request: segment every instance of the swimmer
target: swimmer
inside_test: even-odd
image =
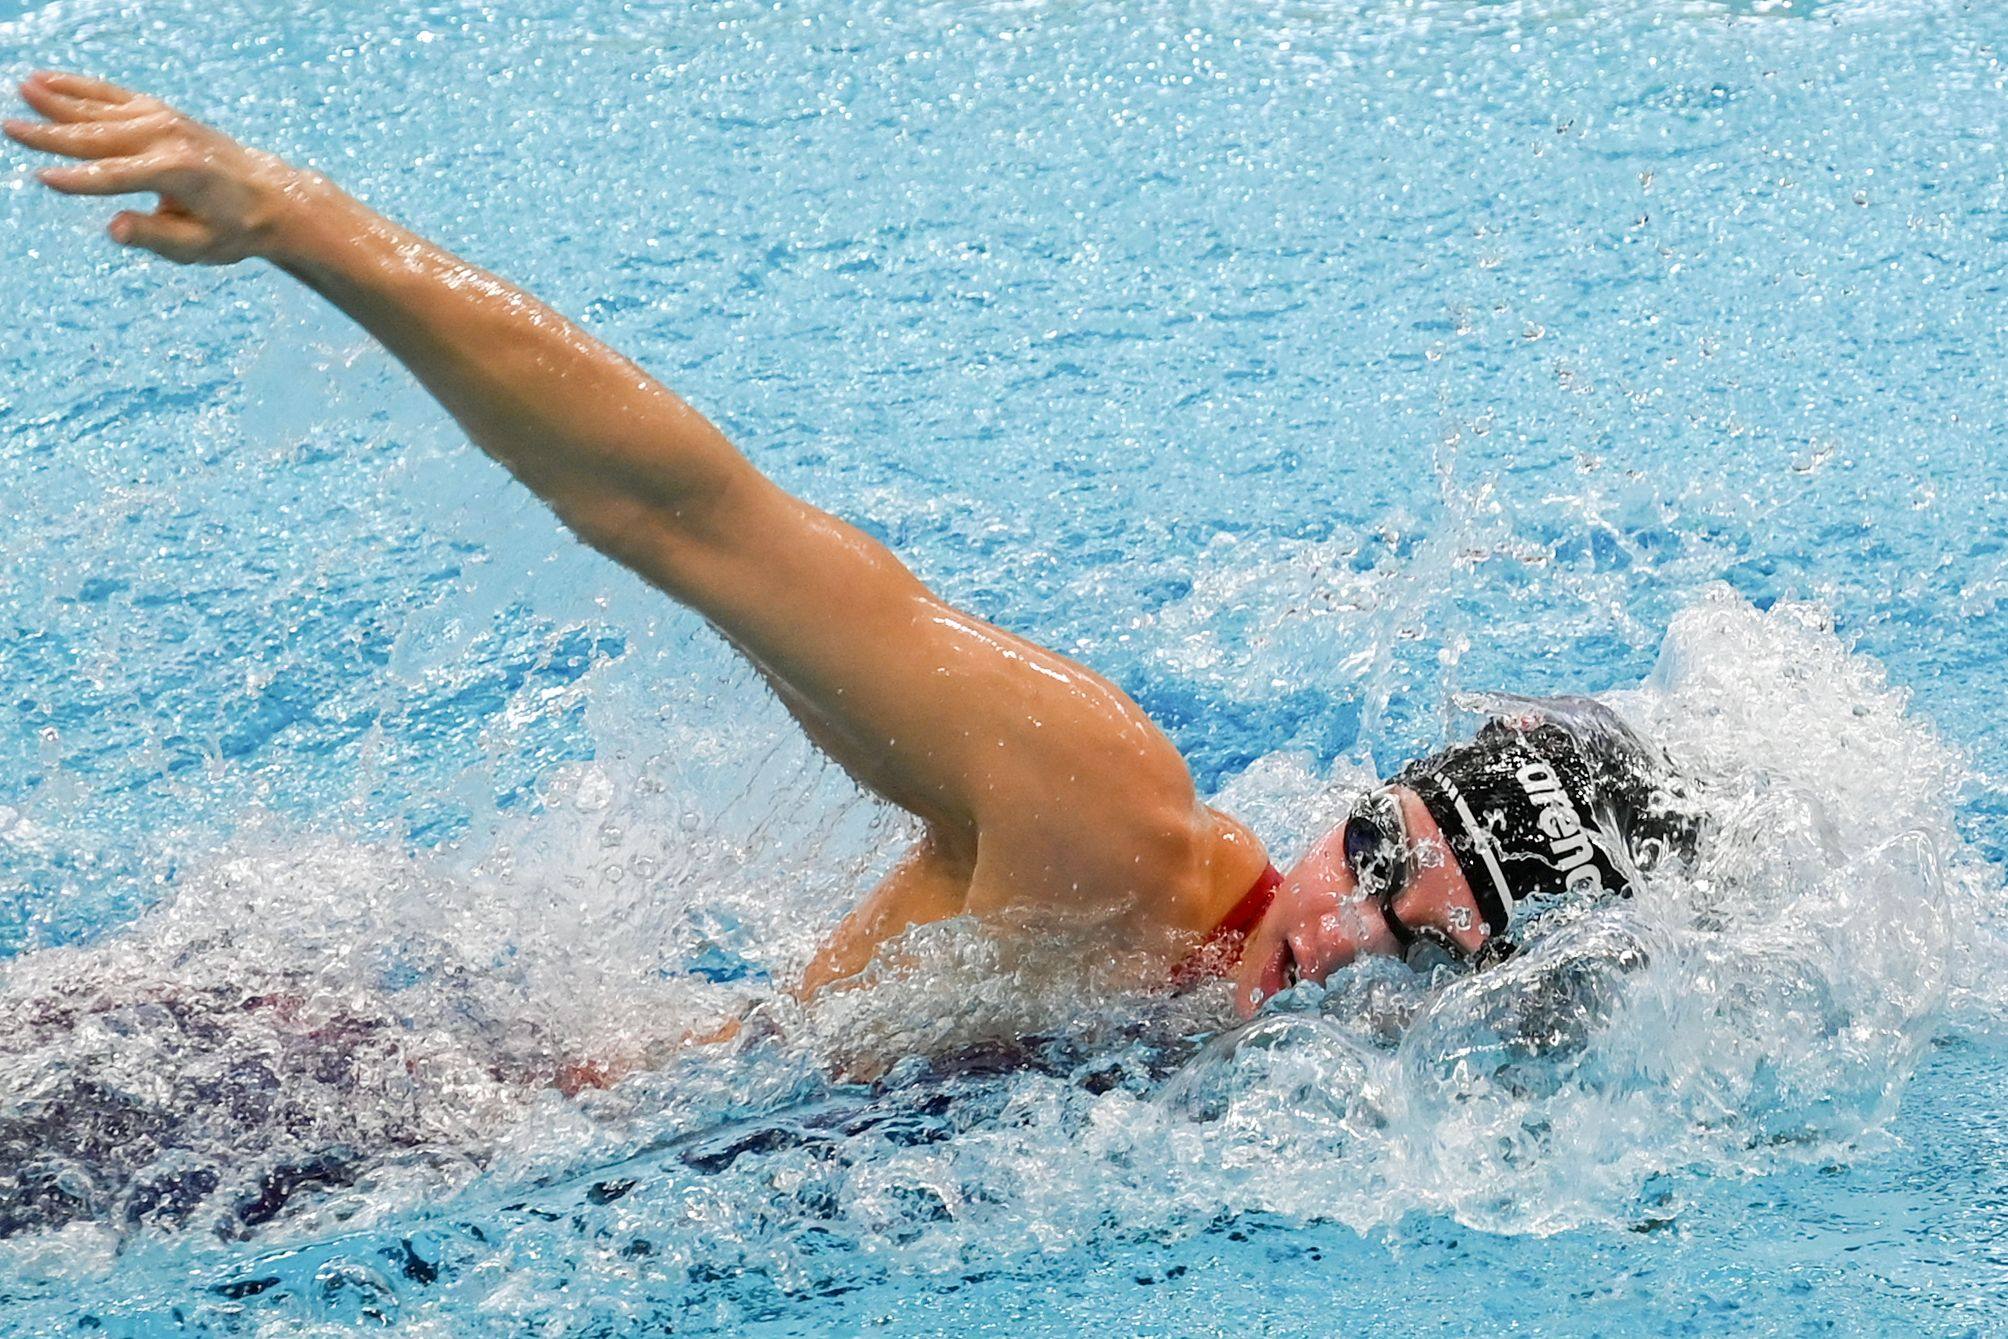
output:
[[[1608,710],[1588,701],[1500,698],[1478,738],[1408,766],[1281,873],[1249,826],[1203,801],[1178,750],[1126,694],[1087,667],[943,602],[876,540],[769,481],[698,412],[630,362],[533,298],[376,214],[321,176],[246,147],[154,98],[73,73],[38,72],[20,86],[39,119],[4,123],[18,143],[72,160],[38,174],[52,190],[82,196],[155,195],[155,208],[116,213],[107,228],[113,242],[187,265],[266,260],[337,306],[399,359],[480,447],[546,503],[575,535],[702,616],[761,674],[811,739],[866,789],[917,817],[923,836],[821,945],[797,987],[803,998],[854,979],[908,928],[969,915],[1004,932],[1056,911],[1091,927],[1079,946],[1085,958],[1144,961],[1138,988],[1181,988],[1226,975],[1244,1017],[1298,981],[1319,981],[1365,954],[1443,957],[1480,965],[1506,954],[1528,917],[1556,899],[1623,894],[1641,867],[1691,842],[1676,772]],[[611,1082],[613,1069],[586,1067],[575,1083]]]

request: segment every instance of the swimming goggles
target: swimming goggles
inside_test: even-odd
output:
[[[1343,842],[1345,856],[1362,893],[1376,901],[1384,921],[1410,967],[1426,971],[1446,958],[1455,963],[1471,962],[1472,956],[1444,931],[1434,926],[1408,924],[1397,914],[1394,904],[1415,878],[1415,854],[1402,815],[1399,797],[1389,786],[1368,792],[1355,804],[1346,821]]]

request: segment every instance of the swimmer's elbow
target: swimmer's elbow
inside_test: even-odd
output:
[[[663,511],[630,494],[604,489],[583,489],[547,495],[552,511],[573,535],[588,546],[630,568],[645,572],[657,560],[672,534],[672,527]]]
[[[582,542],[677,595],[690,583],[692,568],[733,529],[726,512],[738,505],[742,484],[728,469],[700,478],[685,476],[676,480],[656,481],[601,477],[540,491],[562,523]],[[742,473],[753,475],[750,465]]]

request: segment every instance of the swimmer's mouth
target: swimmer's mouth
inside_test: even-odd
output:
[[[1248,994],[1239,1000],[1238,1007],[1245,1018],[1252,1018],[1265,1002],[1289,990],[1301,980],[1301,974],[1294,951],[1286,939],[1281,939],[1264,954],[1259,972]]]

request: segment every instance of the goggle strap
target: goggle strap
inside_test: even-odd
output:
[[[1446,806],[1456,819],[1457,833],[1449,838],[1455,855],[1476,855],[1487,876],[1485,880],[1469,879],[1469,861],[1462,861],[1476,901],[1494,940],[1506,933],[1515,901],[1486,828],[1479,822],[1455,784],[1445,777],[1418,772],[1402,779],[1422,798],[1442,828],[1448,832],[1452,825],[1444,823]]]

